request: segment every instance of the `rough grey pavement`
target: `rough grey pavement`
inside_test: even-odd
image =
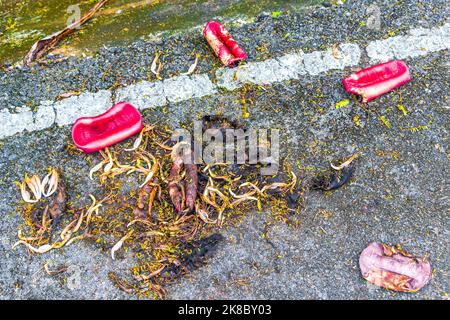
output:
[[[268,86],[252,86],[250,92],[254,104],[249,109],[250,117],[243,121],[256,128],[280,128],[283,142],[282,154],[312,174],[328,167],[331,160],[348,156],[360,149],[364,155],[356,162],[356,170],[349,184],[331,194],[308,190],[299,228],[293,228],[280,223],[268,227],[268,240],[262,236],[265,231],[265,213],[250,213],[245,221],[237,227],[219,230],[227,238],[209,263],[168,287],[169,298],[206,299],[444,299],[448,298],[449,232],[448,157],[449,59],[447,49],[406,60],[412,73],[412,81],[370,103],[368,107],[380,114],[367,113],[354,101],[344,108],[335,108],[336,102],[349,97],[341,84],[341,79],[355,70],[370,65],[366,51],[362,50],[362,56],[357,66],[284,81]],[[89,194],[99,192],[98,182],[88,180],[89,163],[97,161],[98,155],[85,156],[69,154],[65,147],[71,143],[69,125],[40,131],[19,133],[0,142],[1,195],[0,252],[0,296],[4,299],[38,298],[43,299],[124,299],[133,298],[114,287],[107,277],[109,271],[126,272],[132,262],[130,257],[113,261],[108,252],[88,242],[78,242],[64,249],[39,256],[29,256],[23,247],[10,250],[16,239],[20,217],[14,212],[20,196],[13,182],[22,179],[25,172],[44,172],[49,165],[63,168],[70,199],[76,205],[85,204]],[[447,1],[378,1],[382,21],[380,31],[366,28],[368,1],[348,1],[342,6],[319,6],[302,12],[285,14],[275,19],[269,15],[261,15],[254,22],[229,28],[234,37],[248,52],[250,61],[261,61],[302,49],[305,53],[325,49],[341,43],[356,43],[363,49],[373,41],[407,33],[412,28],[436,28],[448,22],[449,5]],[[167,51],[163,76],[167,78],[185,71],[191,62],[193,50],[203,53],[197,73],[214,75],[219,65],[197,30],[154,42],[139,42],[128,48],[110,48],[87,60],[73,58],[45,67],[7,71],[0,74],[0,99],[2,107],[12,112],[24,106],[31,110],[45,100],[55,100],[59,94],[73,90],[96,92],[103,89],[112,89],[142,80],[152,80],[149,70],[154,51]],[[419,256],[429,254],[434,271],[432,280],[423,290],[413,294],[399,294],[369,285],[361,278],[357,262],[360,253],[371,240],[400,245]],[[220,91],[216,94],[144,110],[146,122],[162,121],[174,128],[200,118],[204,114],[221,113],[239,119],[242,112],[242,90]],[[57,276],[49,276],[42,270],[45,262],[55,265],[65,263],[70,269]],[[379,115],[388,120],[390,129],[380,120]],[[397,108],[404,105],[406,114]]]

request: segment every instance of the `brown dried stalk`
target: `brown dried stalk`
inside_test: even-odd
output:
[[[198,177],[197,166],[194,164],[188,164],[184,167],[186,167],[186,174],[185,179],[186,187],[185,185],[186,199],[186,204],[190,211],[194,211],[195,202],[197,197],[198,181]]]
[[[31,64],[34,61],[39,59],[52,49],[60,41],[76,31],[77,27],[82,25],[89,20],[106,4],[108,0],[102,0],[97,3],[93,8],[89,10],[87,14],[83,16],[80,20],[74,22],[68,26],[64,29],[57,32],[40,40],[33,44],[33,45],[27,54],[24,59],[24,65],[27,66]]]
[[[177,157],[174,161],[168,178],[169,182],[168,187],[169,194],[176,211],[181,213],[183,204],[182,201],[183,197],[181,188],[179,183],[181,179],[181,173],[183,165],[183,161],[181,157]]]

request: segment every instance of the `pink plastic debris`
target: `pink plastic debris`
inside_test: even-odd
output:
[[[431,278],[432,267],[426,258],[420,259],[413,255],[401,249],[399,246],[395,247],[379,243],[372,242],[362,252],[359,259],[359,264],[363,278],[375,285],[393,290],[405,292],[414,292],[419,290],[427,284]]]
[[[347,92],[362,96],[362,102],[368,102],[391,90],[400,86],[411,80],[411,77],[407,66],[404,61],[397,60],[393,60],[388,62],[376,65],[359,71],[347,77],[343,81],[343,83]]]
[[[214,21],[208,22],[203,31],[203,35],[204,35],[207,41],[221,61],[225,65],[229,67],[234,67],[238,62],[247,58],[247,56],[243,49],[239,46],[226,29],[219,23]]]

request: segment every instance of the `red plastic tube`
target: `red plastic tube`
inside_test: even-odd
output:
[[[238,62],[247,58],[247,56],[243,49],[239,46],[231,36],[227,30],[219,23],[214,21],[208,22],[203,31],[203,35],[204,35],[207,41],[221,61],[225,65],[230,67],[234,67]]]
[[[347,92],[358,95],[362,97],[362,102],[368,102],[393,89],[402,85],[411,79],[407,65],[403,61],[393,60],[388,62],[370,67],[357,72],[344,79],[343,83]]]
[[[120,102],[112,107],[104,113],[93,117],[84,117],[77,119],[72,128],[72,139],[77,147],[87,153],[89,153],[100,150],[119,142],[133,135],[142,130],[142,119],[138,110],[130,104],[126,102]]]

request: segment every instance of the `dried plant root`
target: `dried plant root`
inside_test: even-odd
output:
[[[133,211],[135,219],[146,219],[151,217],[151,213],[154,200],[158,190],[159,190],[158,180],[155,177],[154,180],[149,181],[142,187],[140,189],[138,193],[138,197],[134,211]],[[149,209],[145,210],[145,208],[147,205]]]
[[[84,238],[86,234],[78,235],[71,237],[79,231],[84,221],[85,225],[84,229],[87,229],[88,227],[91,215],[94,212],[98,212],[98,209],[107,198],[97,203],[96,199],[91,195],[92,203],[86,212],[82,210],[79,216],[69,223],[61,232],[59,236],[60,240],[55,241],[51,244],[47,244],[39,245],[40,238],[35,239],[30,237],[22,236],[22,232],[21,229],[18,235],[20,239],[13,245],[13,249],[22,244],[26,246],[31,252],[35,253],[42,254],[54,249],[58,249],[70,244],[77,240]],[[36,241],[37,245],[33,245]]]
[[[194,209],[197,196],[198,182],[198,178],[197,165],[193,164],[187,164],[186,166],[185,164],[186,172],[185,178],[186,186],[185,190],[186,198],[186,205],[189,209],[191,211],[195,210]]]
[[[174,161],[171,170],[170,169],[168,188],[169,195],[171,199],[175,209],[177,212],[181,212],[183,205],[182,201],[183,197],[181,187],[180,188],[181,173],[183,166],[183,161],[181,157],[177,157]]]

